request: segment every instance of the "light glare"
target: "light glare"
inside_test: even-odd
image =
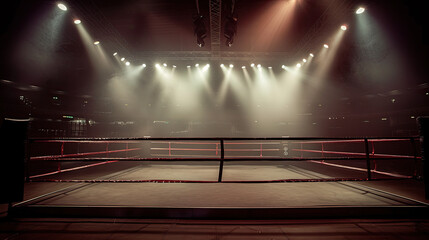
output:
[[[360,7],[356,10],[356,14],[362,14],[365,10],[365,8],[361,7]]]
[[[63,11],[67,11],[67,8],[64,4],[60,3],[56,6],[59,6],[57,7]]]

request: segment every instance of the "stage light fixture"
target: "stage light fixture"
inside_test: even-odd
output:
[[[167,67],[167,64],[165,63],[162,64],[164,65],[162,66]]]
[[[356,10],[356,14],[360,14],[364,13],[365,9],[364,7],[360,7]]]
[[[255,67],[255,64],[253,63],[249,66],[254,67]]]
[[[261,64],[259,64],[258,63],[257,68],[261,68]]]
[[[305,63],[307,62],[307,59],[305,59],[301,60]]]
[[[122,62],[126,60],[125,59],[124,57],[120,59]]]
[[[232,68],[235,66],[232,64],[230,64],[229,67]]]
[[[116,52],[112,54],[114,55],[112,56],[115,56],[119,53]]]
[[[81,20],[77,19],[75,21],[74,19],[74,24],[78,25],[79,24],[81,23]]]
[[[142,66],[144,69],[147,65],[143,63]]]
[[[309,54],[310,57],[314,57],[314,54],[312,53]]]
[[[226,19],[225,27],[224,31],[224,35],[226,38],[226,46],[231,47],[234,41],[234,36],[236,35],[237,31],[237,23],[238,19],[237,17],[229,16]]]
[[[341,28],[341,30],[346,31],[347,30],[347,26],[346,25],[342,25]]]
[[[205,25],[204,18],[202,15],[200,15],[196,17],[193,22],[194,24],[194,33],[197,37],[197,44],[199,47],[203,47],[205,45],[204,38],[208,37],[207,36],[207,33]]]
[[[195,63],[195,67],[199,67],[199,66],[198,62],[196,65]]]
[[[127,66],[131,65],[129,64],[131,63],[127,61],[125,64]]]
[[[99,45],[100,43],[100,41],[94,41],[94,45]]]
[[[324,44],[323,47],[327,49],[329,48],[329,45],[328,44]]]
[[[220,64],[221,69],[222,68],[226,66],[224,64]]]
[[[246,69],[246,67],[244,66],[242,66],[242,69]]]
[[[297,68],[301,68],[302,65],[299,63],[296,65]]]
[[[58,3],[60,4],[57,4],[58,8],[62,10],[63,11],[67,11],[67,6],[62,3]]]

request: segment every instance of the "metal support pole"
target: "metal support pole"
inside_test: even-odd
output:
[[[30,148],[31,141],[27,138],[25,141],[25,162],[24,160],[25,168],[25,181],[28,182],[30,181],[30,168],[29,163],[30,165],[30,159],[31,155]]]
[[[220,140],[221,150],[221,156],[219,170],[218,182],[222,182],[223,169],[224,161],[224,140]]]
[[[425,192],[425,198],[429,200],[429,162],[428,164],[429,158],[429,117],[418,117],[417,119],[419,127],[419,131],[421,148],[422,155],[423,173],[423,177]]]
[[[371,165],[369,153],[369,148],[368,139],[366,138],[364,139],[365,147],[366,160],[367,170],[367,179],[370,180],[371,180]]]
[[[417,155],[416,143],[413,137],[411,137],[410,140],[411,145],[413,153],[414,159],[414,165],[413,178],[418,178],[417,173],[418,175],[417,170],[418,166]]]

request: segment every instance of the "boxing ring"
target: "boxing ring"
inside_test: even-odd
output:
[[[359,217],[424,215],[428,213],[428,202],[390,191],[396,185],[406,186],[421,177],[422,161],[417,137],[391,138],[107,138],[29,139],[26,164],[26,200],[13,205],[12,213],[18,216],[66,216],[172,218],[242,218],[327,217]],[[379,188],[387,183],[389,191]]]

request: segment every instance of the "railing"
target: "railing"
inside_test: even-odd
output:
[[[90,138],[38,139],[29,139],[27,158],[27,181],[68,181],[73,182],[86,180],[63,180],[39,179],[43,177],[64,172],[110,163],[124,161],[219,161],[219,168],[217,182],[280,182],[313,181],[355,181],[378,180],[373,177],[373,172],[397,179],[418,177],[418,161],[420,160],[417,137],[373,138],[313,138],[301,137],[279,138],[272,138]],[[227,181],[223,180],[224,163],[228,161],[275,161],[279,162],[296,161],[307,161],[366,172],[366,178],[341,178],[315,179],[285,179],[258,181]],[[385,172],[377,170],[376,160],[413,160],[414,172],[411,176]],[[35,162],[55,162],[59,165],[56,171],[31,175],[29,170],[28,165]],[[168,180],[88,180],[86,182],[214,182],[212,181],[191,181],[166,179]],[[345,165],[329,162],[328,161],[338,161],[365,160],[365,168]],[[61,162],[98,162],[91,164],[62,169]],[[394,152],[375,153],[375,144],[395,143],[393,149],[385,146],[380,148]],[[53,152],[53,146],[34,147],[39,144],[57,145],[57,152]],[[74,150],[70,152],[64,150],[66,145],[74,145]],[[41,148],[51,152],[43,155]],[[87,146],[82,149],[82,143]],[[401,146],[402,150],[395,146]]]

